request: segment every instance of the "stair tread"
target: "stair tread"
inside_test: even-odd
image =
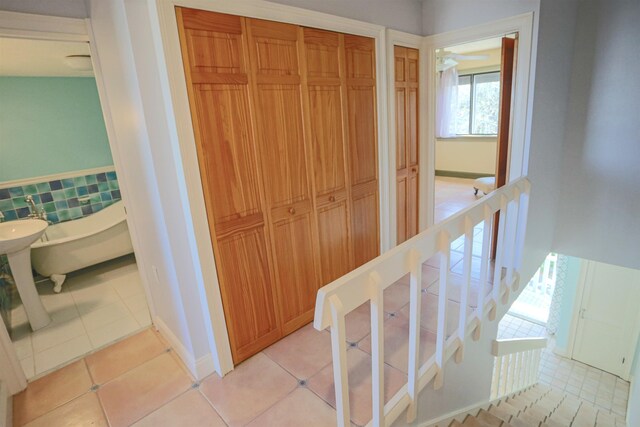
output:
[[[517,418],[512,418],[510,422],[510,425],[514,427],[534,427],[539,425],[537,424],[533,424],[527,421]]]
[[[516,416],[522,411],[518,408],[505,401],[501,401],[498,406],[499,407],[504,410],[511,413],[511,415]]]
[[[514,413],[499,406],[492,405],[489,409],[489,412],[494,415],[502,419],[503,421],[508,422],[511,418],[513,416],[517,415],[518,413],[517,411]]]
[[[483,409],[481,409],[478,413],[476,417],[479,420],[485,422],[490,425],[498,427],[501,426],[504,420],[501,418]]]
[[[536,416],[532,414],[527,412],[524,412],[520,414],[516,418],[533,424],[537,426],[538,425],[542,422],[546,420],[545,419],[541,419]]]
[[[494,427],[494,425],[490,424],[487,423],[478,419],[474,416],[470,415],[468,415],[462,424],[462,426],[467,427]]]
[[[458,421],[454,419],[449,425],[449,427],[458,427],[463,426],[461,425],[463,424]]]

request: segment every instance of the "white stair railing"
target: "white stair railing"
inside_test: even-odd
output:
[[[530,188],[529,180],[523,177],[491,193],[439,224],[432,227],[320,289],[317,296],[314,325],[317,330],[323,330],[330,326],[337,416],[339,426],[350,426],[350,413],[345,316],[364,303],[369,302],[371,311],[372,397],[372,419],[368,426],[389,426],[406,409],[409,423],[415,419],[419,392],[433,379],[436,390],[443,385],[445,363],[455,354],[457,363],[463,359],[464,344],[468,336],[479,338],[481,324],[485,316],[495,320],[497,305],[513,290],[517,289],[519,278],[518,270],[526,220],[526,210]],[[383,291],[408,273],[410,278],[408,375],[406,383],[386,404],[384,398],[384,331]],[[437,319],[436,353],[423,364],[419,364],[422,264],[436,255],[440,255],[440,276]],[[464,234],[463,282],[458,330],[449,337],[445,336],[447,297],[449,279],[451,242]],[[484,226],[480,258],[479,284],[482,290],[493,270],[493,291],[485,297],[485,291],[478,292],[477,308],[469,315],[464,308],[468,306],[471,292],[474,227],[480,223]],[[490,261],[490,246],[495,212],[500,212],[495,260]]]
[[[491,400],[497,399],[524,389],[538,382],[538,375],[542,351],[546,348],[547,342],[547,338],[524,338],[504,340],[493,340],[492,353],[495,357],[495,361],[494,368],[491,391]]]

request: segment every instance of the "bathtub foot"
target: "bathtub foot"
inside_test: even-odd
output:
[[[54,283],[54,287],[53,289],[55,293],[60,293],[62,289],[63,284],[66,279],[66,275],[57,274],[53,274],[49,277]]]

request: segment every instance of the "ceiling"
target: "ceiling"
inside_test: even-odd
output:
[[[474,52],[490,50],[498,48],[501,48],[501,37],[494,38],[476,41],[454,46],[446,47],[446,51],[461,54],[466,54]]]
[[[77,76],[88,77],[93,75],[92,70],[86,71],[74,70],[65,63],[65,58],[70,55],[89,55],[89,43],[77,42],[68,42],[22,39],[12,38],[0,38],[0,76],[45,76],[68,77]]]

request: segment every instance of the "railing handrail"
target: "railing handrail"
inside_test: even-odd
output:
[[[455,353],[456,361],[462,362],[466,338],[471,334],[476,341],[480,336],[480,326],[485,317],[495,319],[499,302],[506,303],[510,291],[518,289],[519,277],[517,268],[524,238],[526,209],[530,186],[526,177],[521,177],[483,197],[441,223],[426,230],[320,289],[317,294],[314,325],[317,330],[323,330],[330,326],[338,427],[351,425],[350,413],[345,316],[363,304],[370,303],[372,387],[372,421],[367,425],[376,426],[389,425],[407,408],[407,422],[415,420],[419,393],[431,380],[435,389],[443,386],[445,364]],[[385,404],[384,391],[384,291],[399,280],[409,275],[409,343],[407,365],[407,382]],[[472,266],[475,227],[482,222],[483,226],[478,283],[492,283],[491,295],[479,291],[475,310],[469,314],[465,309],[459,310],[458,330],[448,337],[446,329],[447,320],[448,290],[451,273],[451,243],[460,236],[464,236],[462,287],[460,294],[460,307],[468,307],[471,298]],[[425,363],[419,363],[420,349],[422,264],[439,254],[439,274],[435,354]],[[497,231],[495,258],[491,258],[491,242],[494,235],[493,231]],[[496,212],[500,212],[500,222],[494,222]]]
[[[497,356],[501,356],[533,350],[542,349],[546,348],[547,344],[547,338],[543,337],[530,337],[526,338],[522,338],[504,339],[494,340],[492,344],[492,355]]]
[[[515,198],[514,191],[521,193],[529,193],[530,183],[527,177],[521,177],[475,201],[471,205],[429,228],[332,282],[319,289],[316,300],[314,320],[314,327],[318,330],[325,330],[331,323],[331,309],[327,303],[332,295],[341,293],[340,291],[345,289],[345,285],[350,285],[349,293],[358,292],[357,298],[353,297],[342,301],[344,313],[348,313],[371,299],[369,292],[370,280],[370,273],[376,271],[376,267],[399,257],[405,258],[413,248],[432,249],[422,254],[423,262],[437,254],[440,250],[437,245],[437,240],[440,233],[445,232],[455,239],[464,233],[464,223],[460,220],[466,217],[470,217],[472,222],[477,223],[487,216],[486,208],[488,205],[491,215],[500,210],[502,198],[512,193],[510,198]],[[385,289],[403,276],[401,275],[389,282],[381,280]],[[429,240],[433,240],[431,245],[426,244]],[[405,274],[410,270],[406,269]]]

